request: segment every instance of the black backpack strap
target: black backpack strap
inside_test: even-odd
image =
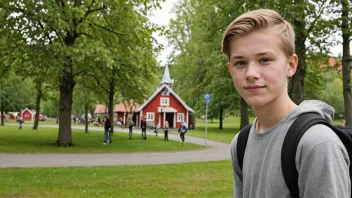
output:
[[[352,152],[352,138],[346,133],[336,128],[332,125],[324,118],[320,115],[316,113],[309,113],[301,114],[293,123],[290,127],[284,140],[282,148],[281,157],[282,170],[285,181],[288,187],[293,198],[299,197],[298,178],[298,173],[295,164],[295,160],[297,148],[301,138],[308,129],[313,126],[317,124],[323,124],[331,128],[337,135],[345,146],[351,160],[352,155],[351,150]],[[351,171],[352,166],[350,166],[350,178],[352,173]]]
[[[236,151],[237,149],[237,157],[241,171],[242,169],[244,156],[247,143],[250,131],[252,124],[250,124],[241,129],[241,130],[238,136]]]

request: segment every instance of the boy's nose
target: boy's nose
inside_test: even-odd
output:
[[[254,62],[249,62],[247,66],[246,74],[244,75],[246,75],[246,79],[249,80],[254,80],[259,78],[260,76],[259,72],[258,68],[259,69],[258,65]]]

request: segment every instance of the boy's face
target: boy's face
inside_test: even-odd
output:
[[[287,94],[287,78],[292,76],[295,73],[298,59],[296,55],[294,55],[288,59],[280,47],[281,45],[281,39],[271,29],[263,29],[265,30],[256,31],[244,36],[239,37],[232,41],[231,46],[230,57],[228,67],[236,89],[240,95],[247,103],[253,107],[259,107],[273,102],[277,99]]]

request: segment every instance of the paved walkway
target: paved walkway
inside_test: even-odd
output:
[[[199,150],[191,151],[160,152],[132,153],[94,154],[14,154],[0,153],[0,168],[15,167],[57,167],[80,166],[105,166],[128,165],[164,164],[175,163],[208,161],[229,160],[230,158],[230,148],[229,144],[212,141],[207,140],[207,148]],[[192,143],[201,145],[205,145],[205,140],[201,138],[191,137],[186,135],[186,141]],[[169,139],[172,140],[179,141],[180,139],[177,134],[169,134]],[[97,130],[102,131],[103,127],[97,127],[89,126],[89,130]],[[119,131],[128,133],[128,129],[114,128]],[[40,127],[58,127],[55,125],[40,125]],[[72,128],[79,129],[83,129],[83,126],[78,126],[72,125]],[[147,131],[147,135],[153,135],[153,131]],[[187,132],[192,134],[192,131]]]

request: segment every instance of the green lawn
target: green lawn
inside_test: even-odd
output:
[[[113,138],[113,143],[108,145],[103,145],[103,131],[91,131],[87,134],[82,130],[72,129],[72,136],[75,146],[71,147],[58,147],[53,145],[57,138],[58,134],[58,129],[52,128],[45,128],[41,127],[37,130],[32,130],[32,127],[24,126],[24,130],[18,130],[18,127],[14,126],[0,126],[0,152],[13,153],[106,153],[129,152],[150,152],[173,151],[179,151],[199,149],[203,149],[204,146],[189,143],[181,146],[178,141],[169,141],[165,142],[162,137],[148,136],[148,140],[142,140],[140,133],[135,133],[132,140],[128,140],[128,133],[115,132]]]
[[[226,143],[231,143],[232,140],[234,136],[238,133],[240,126],[240,117],[228,117],[226,121],[223,122],[223,128],[221,131],[219,128],[219,120],[208,120],[207,127],[207,139],[212,140],[218,141]],[[205,136],[205,126],[206,124],[204,120],[198,120],[197,123],[197,128],[194,130],[189,130],[186,135],[204,138]],[[250,122],[253,122],[254,118],[250,118]]]
[[[233,187],[231,161],[226,161],[172,164],[137,166],[93,167],[48,168],[12,168],[0,169],[0,197],[20,197],[33,198],[50,197],[55,198],[70,197],[107,197],[136,198],[140,197],[147,198],[190,198],[219,198],[233,197]]]

